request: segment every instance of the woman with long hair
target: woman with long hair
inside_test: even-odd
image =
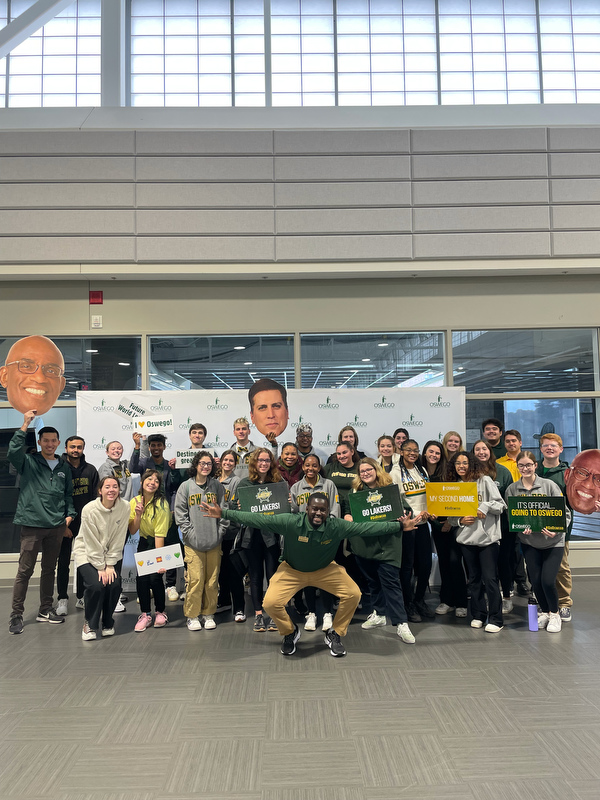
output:
[[[240,572],[243,567],[237,563],[239,555],[234,548],[236,537],[240,530],[238,526],[231,521],[221,520],[221,529],[224,533],[221,543],[222,554],[219,575],[219,596],[217,606],[217,613],[233,609],[235,623],[242,623],[246,621],[243,576]],[[237,474],[238,455],[235,450],[230,449],[223,452],[221,456],[217,476],[224,490],[223,506],[234,509],[231,500],[241,479]]]
[[[395,450],[395,445],[393,437],[388,435],[382,435],[377,440],[378,454],[377,461],[385,472],[389,474],[395,471],[399,471],[399,465],[401,457]]]
[[[402,445],[410,436],[407,429],[403,427],[400,427],[395,430],[393,434],[393,438],[395,447],[395,452],[400,455]]]
[[[351,445],[356,455],[357,460],[364,457],[366,455],[362,451],[358,450],[359,437],[357,432],[350,424],[341,429],[338,435],[338,444],[347,443]],[[336,447],[336,453],[332,454],[327,460],[327,464],[329,464],[337,458],[337,449]]]
[[[281,550],[278,536],[272,533],[253,528],[244,528],[241,535],[241,547],[247,559],[250,582],[251,597],[255,616],[253,630],[257,632],[277,631],[275,623],[264,614],[263,606],[264,586],[265,577],[268,583],[277,569]],[[233,500],[237,501],[238,491],[246,486],[262,484],[277,483],[283,480],[271,450],[264,448],[258,448],[250,454],[248,462],[248,476],[239,482]]]
[[[167,502],[162,492],[162,475],[158,470],[147,469],[141,477],[141,493],[130,500],[129,534],[134,535],[140,531],[137,553],[163,547],[171,521],[171,513]],[[165,610],[165,587],[162,575],[166,570],[160,570],[159,572],[136,577],[136,586],[141,612],[134,628],[136,632],[142,632],[153,624],[157,627],[164,627],[168,620]],[[156,614],[153,622],[151,612],[151,596],[153,596]]]
[[[392,624],[396,627],[398,636],[406,643],[415,643],[415,638],[409,627],[400,580],[399,570],[402,558],[402,531],[396,534],[364,537],[352,537],[351,546],[358,564],[368,583],[373,607],[373,611],[362,625],[365,630],[386,625],[388,615]],[[353,483],[353,492],[376,489],[394,484],[391,476],[384,471],[379,463],[372,458],[364,457],[358,464],[359,475]],[[403,519],[403,531],[414,527],[414,523],[410,518],[411,510],[400,494],[404,509]],[[345,518],[352,522],[352,517],[348,514]]]
[[[517,544],[516,533],[509,533],[508,517],[505,510],[501,516],[501,535],[498,566],[500,583],[503,597],[502,604],[503,614],[509,614],[513,609],[513,603],[511,599],[511,590],[517,562]],[[513,483],[513,477],[509,470],[502,465],[497,463],[494,451],[485,440],[481,439],[473,444],[472,452],[483,467],[483,473],[489,476],[495,483],[503,500],[505,500],[506,489]]]
[[[552,532],[545,528],[539,533],[533,533],[529,527],[522,532],[518,532],[518,536],[522,546],[532,586],[538,602],[538,625],[540,629],[546,628],[548,632],[560,632],[562,625],[559,609],[556,579],[564,551],[565,531]],[[537,461],[532,451],[525,450],[520,452],[516,459],[521,479],[507,487],[506,497],[529,496],[561,497],[562,493],[558,485],[552,480],[536,475]]]
[[[121,571],[124,546],[128,529],[130,506],[128,502],[120,498],[119,480],[112,476],[105,476],[99,482],[97,499],[88,503],[82,510],[80,531],[74,542],[73,553],[78,573],[84,587],[84,597],[85,619],[81,636],[84,641],[95,640],[101,623],[101,635],[105,637],[115,634],[113,616],[121,591]]]
[[[286,442],[281,449],[281,455],[277,462],[277,466],[281,475],[290,488],[303,477],[302,460],[299,454],[298,448],[296,444],[291,442]]]
[[[460,545],[467,568],[472,619],[471,628],[482,628],[485,624],[485,632],[496,633],[503,629],[502,600],[499,586],[498,571],[499,542],[501,537],[500,516],[506,506],[495,484],[489,476],[485,475],[481,464],[472,453],[458,452],[449,460],[447,481],[458,482],[477,482],[478,508],[476,516],[449,517],[449,522],[456,530],[456,540]]]
[[[442,444],[446,455],[446,459],[449,461],[452,456],[456,453],[464,451],[463,441],[462,438],[458,432],[451,430],[446,433],[442,439]]]

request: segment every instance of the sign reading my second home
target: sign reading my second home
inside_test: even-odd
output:
[[[541,532],[543,527],[552,532],[561,532],[566,530],[566,520],[565,501],[564,497],[521,496],[513,497],[506,497],[508,508],[509,531],[519,533],[527,527],[531,528],[532,532]]]
[[[247,512],[260,513],[266,515],[286,513],[290,513],[289,492],[289,487],[286,481],[268,484],[261,484],[239,488],[237,494],[242,512]]]
[[[400,497],[399,488],[395,483],[387,486],[369,490],[365,490],[349,494],[348,498],[353,522],[394,521],[404,513]]]
[[[428,482],[426,486],[427,504],[427,510],[430,514],[440,517],[453,517],[476,516],[478,508],[477,482]]]

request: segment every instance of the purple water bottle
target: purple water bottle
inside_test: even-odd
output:
[[[539,631],[538,620],[538,608],[536,599],[534,597],[530,597],[528,601],[528,613],[529,631]]]

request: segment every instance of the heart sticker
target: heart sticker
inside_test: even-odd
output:
[[[143,562],[144,564],[143,560],[141,561],[139,561],[137,562],[139,566],[143,566]]]
[[[180,557],[180,553],[178,552],[177,552],[173,554],[176,556],[174,557],[178,558]]]
[[[139,421],[138,424],[139,427],[142,428],[144,426],[145,422],[146,421]]]

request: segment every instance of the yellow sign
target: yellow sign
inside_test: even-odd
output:
[[[427,512],[439,517],[453,517],[476,516],[478,508],[477,482],[428,482],[426,486],[427,500]]]

